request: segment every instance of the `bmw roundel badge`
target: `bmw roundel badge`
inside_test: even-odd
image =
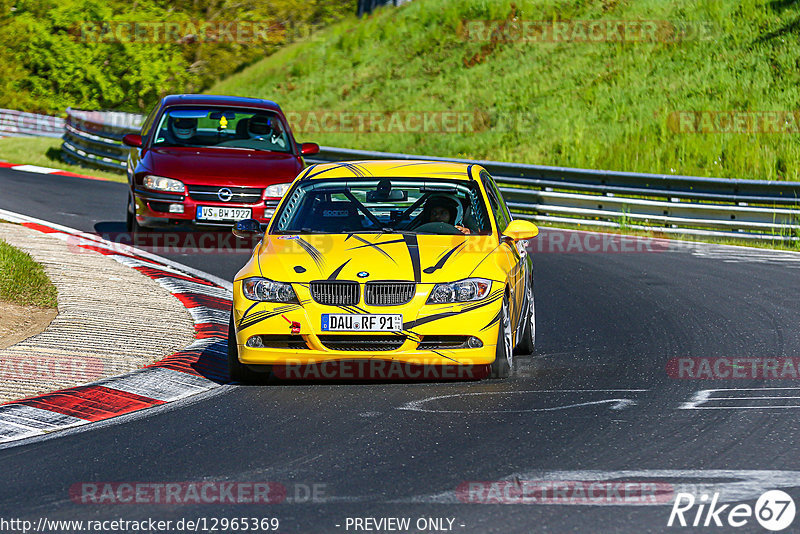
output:
[[[365,271],[362,271],[356,274],[360,278],[365,278],[369,276],[369,273]]]

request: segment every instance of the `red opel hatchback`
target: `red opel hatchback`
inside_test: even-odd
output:
[[[131,148],[128,158],[127,171],[130,188],[127,211],[128,232],[136,232],[142,228],[175,224],[212,225],[231,225],[238,220],[252,218],[265,222],[270,219],[279,201],[293,180],[305,166],[302,156],[318,153],[320,147],[314,143],[297,143],[282,111],[276,103],[265,100],[236,97],[201,95],[174,95],[166,97],[152,110],[143,123],[140,134],[127,134],[122,142]]]

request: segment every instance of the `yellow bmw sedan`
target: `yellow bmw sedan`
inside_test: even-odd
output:
[[[237,222],[233,233],[242,238],[264,235],[246,265],[235,275],[228,343],[228,360],[231,379],[241,382],[259,381],[266,372],[301,366],[348,362],[392,363],[406,366],[483,368],[491,378],[506,378],[514,372],[514,355],[533,352],[535,337],[532,261],[525,242],[539,234],[534,223],[513,219],[490,173],[478,165],[424,161],[391,161],[383,160],[318,164],[303,170],[287,191],[266,228],[252,218]]]

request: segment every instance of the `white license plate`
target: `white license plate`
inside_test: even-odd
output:
[[[359,331],[379,331],[398,332],[402,330],[402,314],[322,314],[321,322],[321,327],[322,331],[346,331],[350,332]]]
[[[237,221],[243,219],[251,218],[252,209],[246,208],[220,207],[204,206],[198,206],[197,209],[196,216],[198,220],[213,221]]]

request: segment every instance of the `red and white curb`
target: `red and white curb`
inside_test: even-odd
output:
[[[104,420],[181,399],[216,388],[228,382],[226,341],[232,294],[230,283],[208,274],[197,271],[132,247],[107,241],[98,236],[0,209],[0,218],[64,239],[74,246],[96,251],[140,272],[157,282],[181,301],[191,314],[195,323],[196,339],[191,345],[149,366],[124,375],[103,379],[96,382],[10,402],[0,405],[0,444]]]
[[[85,175],[59,169],[26,164],[18,164],[2,161],[0,161],[0,168],[5,168],[21,172],[73,177],[103,181],[110,181],[109,179],[100,177]]]

